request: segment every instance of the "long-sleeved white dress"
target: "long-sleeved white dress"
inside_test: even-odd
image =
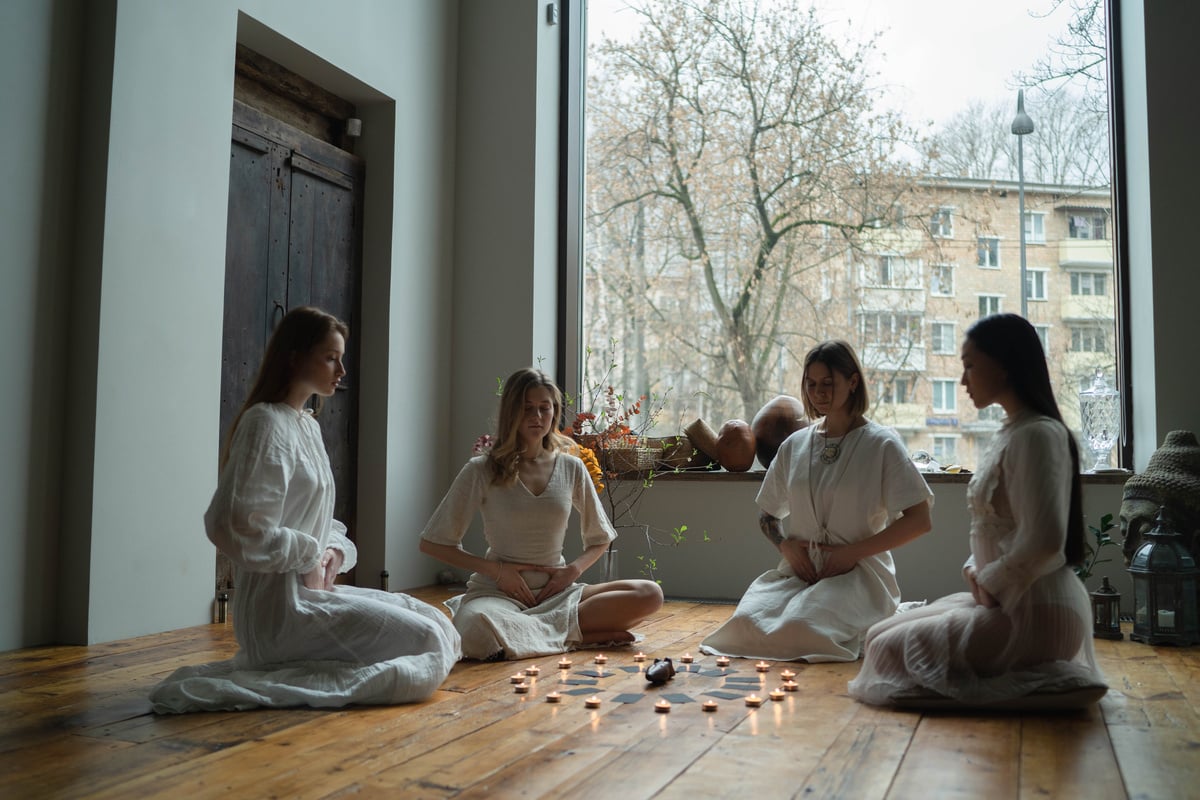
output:
[[[823,555],[814,545],[850,543],[866,539],[884,529],[906,508],[934,498],[921,474],[913,465],[898,435],[891,429],[870,421],[840,438],[821,439],[814,424],[792,434],[780,448],[763,481],[756,501],[763,511],[782,520],[783,536],[810,542],[810,556],[818,566]],[[700,649],[705,653],[774,660],[804,660],[810,662],[851,661],[858,658],[863,636],[872,624],[895,613],[901,598],[890,551],[864,558],[851,571],[810,584],[796,576],[786,558],[755,580],[743,595],[732,617],[702,642]],[[841,455],[833,464],[823,465],[817,452],[827,441],[840,443]]]
[[[297,706],[336,707],[352,704],[386,704],[418,701],[434,693],[461,655],[459,638],[445,612],[408,596],[338,584],[331,591],[308,589],[301,577],[315,567],[328,546],[344,554],[343,573],[356,563],[356,547],[345,535],[345,527],[332,517],[335,493],[334,480],[316,419],[287,405],[263,403],[247,409],[238,426],[215,493],[204,519],[208,537],[234,563],[233,627],[241,650],[231,660],[180,668],[151,691],[152,706],[159,713]]]
[[[848,688],[851,695],[867,703],[886,704],[936,696],[970,704],[994,704],[1036,693],[1105,687],[1096,665],[1091,634],[1092,620],[1088,594],[1064,556],[1072,476],[1066,428],[1056,420],[1028,411],[1005,424],[982,459],[968,486],[967,496],[972,518],[969,558],[963,568],[976,567],[978,584],[1000,603],[998,607],[980,606],[970,592],[951,595],[880,623],[869,631],[863,666]]]
[[[584,463],[574,456],[558,451],[546,489],[536,496],[519,480],[507,487],[493,484],[485,456],[474,456],[462,469],[421,534],[423,539],[438,544],[458,546],[477,512],[482,515],[488,560],[559,567],[566,563],[562,553],[568,521],[573,507],[579,512],[583,548],[611,542],[617,535],[603,510]],[[517,659],[564,652],[583,640],[578,621],[578,607],[585,584],[578,583],[530,608],[502,593],[491,576],[473,572],[466,593],[446,601],[462,639],[463,657],[475,659]],[[545,572],[527,572],[522,574],[534,594],[550,579]]]

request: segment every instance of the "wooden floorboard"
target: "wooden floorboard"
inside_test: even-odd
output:
[[[229,625],[208,625],[89,647],[39,647],[0,654],[0,798],[238,797],[574,798],[879,798],[1200,798],[1200,648],[1154,648],[1126,640],[1096,642],[1097,656],[1111,688],[1099,705],[1083,712],[1048,714],[953,714],[879,709],[854,702],[845,692],[858,664],[781,665],[759,674],[751,661],[733,660],[731,677],[763,694],[779,685],[781,667],[794,669],[800,690],[752,710],[739,698],[714,698],[725,680],[716,676],[714,659],[698,654],[698,643],[733,610],[727,605],[674,600],[638,630],[644,638],[633,647],[611,649],[601,678],[587,678],[595,650],[572,653],[573,669],[561,674],[555,657],[491,664],[461,661],[434,697],[414,705],[330,710],[300,709],[160,716],[150,713],[147,693],[176,667],[229,658],[237,648]],[[698,662],[662,688],[649,687],[631,659],[639,648],[651,657],[692,653]],[[514,694],[509,677],[532,664],[543,670],[529,695]],[[429,587],[411,593],[436,605],[450,595],[445,588]],[[669,712],[656,713],[653,702],[666,694],[680,696]],[[547,703],[546,693],[578,691],[557,704]],[[603,700],[597,710],[583,707],[591,692]],[[708,698],[719,702],[716,713],[700,709]],[[619,695],[641,696],[637,703],[615,702]],[[594,687],[564,683],[591,679]]]

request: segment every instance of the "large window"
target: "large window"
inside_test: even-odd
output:
[[[920,0],[846,1],[833,13],[776,0],[695,3],[676,0],[588,0],[581,341],[589,376],[609,380],[622,395],[668,398],[656,434],[670,435],[699,415],[715,428],[729,418],[751,419],[777,393],[800,395],[802,359],[815,343],[837,337],[854,345],[874,390],[872,413],[903,430],[910,448],[932,451],[950,413],[964,434],[956,440],[958,461],[971,467],[983,436],[970,427],[982,421],[970,403],[960,407],[956,375],[962,335],[978,317],[1026,307],[1042,339],[1067,424],[1079,431],[1078,375],[1100,363],[1111,371],[1115,316],[1105,59],[1065,62],[1062,54],[1105,41],[1101,2],[1099,37],[1079,11],[1093,0],[1056,4],[1052,12],[1003,3],[974,7],[967,27],[955,33],[910,23],[928,13]],[[937,85],[918,75],[919,54],[935,51],[972,80]],[[1037,134],[1023,138],[1024,172],[1019,177],[1011,125],[1019,85]],[[974,45],[981,29],[1005,40],[994,65]],[[1028,262],[1026,286],[1016,266]]]

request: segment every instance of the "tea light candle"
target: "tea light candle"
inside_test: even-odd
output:
[[[527,676],[535,677],[540,674],[540,669],[536,666],[530,666],[525,669],[523,673]]]
[[[644,662],[646,659],[645,653],[639,652],[633,656],[633,662]]]
[[[570,669],[572,665],[572,661],[569,659],[564,657],[558,662],[558,666],[560,670]]]
[[[751,694],[745,698],[745,702],[746,706],[755,708],[760,707],[763,703],[763,698],[755,694]]]
[[[655,711],[661,713],[669,713],[672,704],[664,698],[658,700],[655,704]]]
[[[587,708],[594,709],[599,708],[601,704],[601,699],[597,696],[591,696],[585,700],[585,707]]]
[[[782,701],[784,698],[784,691],[778,688],[770,691],[769,696],[772,701]]]
[[[796,675],[794,671],[785,668],[781,673],[781,678],[786,681],[794,679]]]
[[[680,659],[681,663],[688,664],[693,663],[694,659],[690,653],[685,653]]]
[[[523,674],[519,673],[510,677],[510,683],[515,684],[524,683],[525,677]]]
[[[794,692],[798,691],[798,683],[793,680],[788,680],[783,683],[783,689],[788,692]]]
[[[728,667],[730,664],[730,658],[726,656],[719,656],[716,660],[716,665],[719,667]]]
[[[562,695],[556,691],[552,691],[547,694],[545,698],[547,703],[560,703],[562,699]]]
[[[763,661],[759,661],[756,665],[756,671],[764,673],[770,671],[770,665]]]
[[[717,702],[714,700],[707,700],[702,703],[702,710],[706,712],[714,712],[717,710],[718,706]]]
[[[524,694],[528,693],[530,689],[530,685],[525,683],[518,683],[513,687],[515,693],[520,694]]]
[[[597,654],[594,658],[594,663],[602,665],[606,664],[609,658],[604,654]]]

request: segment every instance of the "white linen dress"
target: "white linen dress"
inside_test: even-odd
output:
[[[766,474],[756,501],[763,511],[782,520],[783,536],[810,542],[810,556],[818,566],[825,555],[815,545],[853,543],[870,537],[898,518],[904,509],[934,498],[921,474],[911,462],[901,439],[892,429],[870,421],[843,437],[826,440],[841,443],[841,456],[829,466],[820,461],[819,452],[826,441],[812,424],[785,439]],[[893,614],[900,603],[900,592],[890,551],[864,558],[849,572],[810,584],[798,577],[782,556],[777,567],[758,577],[746,591],[732,617],[701,643],[701,652],[738,657],[816,662],[851,661],[859,657],[862,639],[869,626]]]
[[[562,552],[571,508],[578,510],[584,548],[613,541],[617,535],[601,506],[589,473],[580,458],[558,451],[546,489],[536,496],[518,479],[510,486],[493,485],[485,454],[471,459],[462,469],[422,533],[423,540],[458,547],[477,511],[482,515],[488,560],[551,566],[566,565]],[[563,652],[579,644],[582,638],[578,620],[578,607],[585,584],[578,583],[530,608],[502,593],[491,576],[473,572],[466,593],[446,601],[460,635],[465,659],[517,659]],[[550,578],[546,573],[526,571],[522,575],[535,595]]]
[[[973,704],[991,704],[1040,692],[1065,691],[1105,686],[1094,659],[1089,598],[1083,584],[1065,562],[1064,548],[1070,504],[1071,463],[1065,426],[1052,419],[1028,411],[1003,425],[968,485],[967,498],[971,513],[970,556],[963,568],[976,567],[978,583],[1000,603],[994,609],[977,604],[970,592],[951,595],[883,622],[869,632],[863,667],[848,687],[851,695],[867,703],[884,704],[920,697],[939,696]]]
[[[341,523],[333,519],[334,480],[316,419],[285,404],[256,404],[242,415],[215,493],[204,519],[208,537],[234,564],[232,620],[240,651],[231,660],[180,668],[151,691],[152,706],[158,713],[296,706],[337,707],[353,704],[390,704],[422,700],[436,691],[460,656],[459,638],[445,612],[408,596],[338,584],[331,591],[306,589],[301,577],[316,566],[328,546],[344,554],[343,572],[355,566],[356,550]]]

